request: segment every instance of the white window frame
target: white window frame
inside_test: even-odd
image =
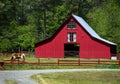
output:
[[[76,33],[73,33],[73,42],[76,42]]]
[[[76,42],[76,33],[74,32],[69,32],[67,35],[67,41],[70,42]]]

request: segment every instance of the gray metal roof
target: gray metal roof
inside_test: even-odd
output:
[[[102,38],[92,29],[82,17],[77,16],[73,14],[71,15],[78,21],[80,25],[82,25],[85,30],[93,37],[97,39],[112,45],[116,45],[116,43],[111,42]]]

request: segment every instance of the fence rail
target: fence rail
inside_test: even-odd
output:
[[[89,59],[86,59],[82,60],[84,59],[70,60],[59,59],[55,62],[40,62],[39,60],[38,65],[44,66],[45,65],[51,65],[64,66],[81,66],[94,65],[101,65],[99,64],[108,65],[112,64],[119,65],[120,67],[120,60],[109,60],[97,59],[93,60]]]
[[[79,66],[82,65],[98,65],[103,64],[108,65],[113,64],[120,65],[120,60],[113,60],[115,61],[111,60],[101,60],[99,59],[95,60],[91,60],[87,59],[83,60],[77,59],[79,60],[58,60],[58,65],[65,65],[63,64],[68,65],[74,65],[72,64],[76,65],[75,64]]]
[[[118,65],[120,66],[120,60],[109,60],[97,59],[93,60],[89,59],[77,59],[73,60],[59,59],[55,62],[44,62],[40,61],[40,60],[39,58],[38,62],[23,62],[23,63],[17,60],[11,63],[11,61],[9,60],[4,60],[4,65],[8,65],[19,64],[26,64],[33,65],[48,66],[80,66],[95,65],[102,65],[100,64],[105,65],[109,65],[113,64]]]

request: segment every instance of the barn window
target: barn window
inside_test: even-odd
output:
[[[67,36],[68,38],[68,42],[76,42],[76,33],[74,32],[69,32]]]
[[[70,29],[76,29],[76,23],[74,21],[70,21],[69,23],[68,21],[67,28]]]

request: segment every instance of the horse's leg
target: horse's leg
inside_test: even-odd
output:
[[[21,60],[22,64],[24,63],[25,59],[25,57],[23,56],[21,56]]]
[[[17,57],[13,56],[11,58],[11,63],[14,63],[14,61],[16,58]]]
[[[13,58],[14,60],[13,55],[10,60],[11,60],[11,63],[13,63]]]
[[[25,61],[25,56],[23,56],[23,61]]]

